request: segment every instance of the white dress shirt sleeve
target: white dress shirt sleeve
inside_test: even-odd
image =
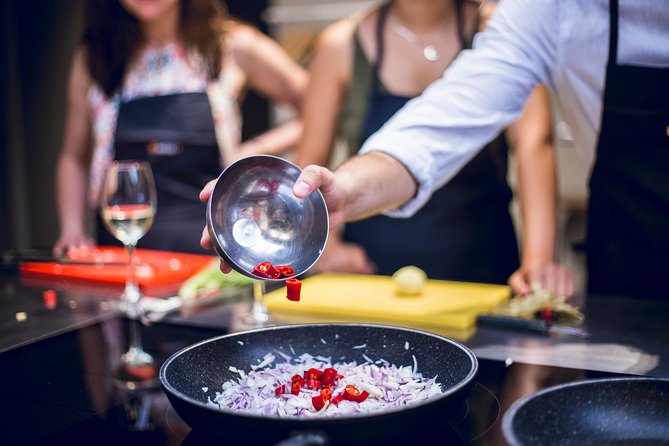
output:
[[[550,67],[555,63],[560,7],[560,0],[502,0],[484,32],[476,36],[473,50],[464,50],[442,77],[427,88],[422,95],[411,100],[362,146],[360,153],[379,151],[395,157],[408,169],[418,183],[418,191],[415,197],[400,208],[386,213],[395,217],[410,217],[426,203],[432,194],[449,180],[505,127],[519,116],[530,93],[538,83],[550,84]]]

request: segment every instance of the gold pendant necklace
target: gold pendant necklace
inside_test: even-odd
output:
[[[430,62],[435,62],[440,60],[440,55],[436,46],[439,43],[445,38],[442,34],[442,38],[437,41],[426,41],[420,38],[414,33],[396,21],[394,17],[390,16],[389,18],[392,31],[409,43],[423,47],[423,57]]]

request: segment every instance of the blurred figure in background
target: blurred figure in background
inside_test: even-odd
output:
[[[54,248],[54,255],[63,255],[67,250],[93,246],[95,242],[86,229],[90,209],[96,209],[103,170],[112,159],[142,159],[151,162],[158,193],[158,210],[152,227],[139,243],[139,247],[198,253],[206,252],[199,246],[199,235],[205,216],[205,206],[198,199],[198,194],[207,181],[218,176],[223,167],[241,157],[257,153],[280,154],[296,145],[302,131],[301,120],[290,121],[242,144],[239,104],[247,90],[252,89],[272,101],[290,104],[299,113],[308,75],[271,39],[249,25],[230,19],[220,0],[98,0],[87,4],[87,19],[82,44],[74,56],[70,74],[65,135],[57,168],[57,193],[60,233]],[[97,218],[97,244],[117,244]]]
[[[445,186],[436,191],[428,203],[410,219],[400,219],[378,216],[346,224],[342,234],[333,233],[317,267],[321,271],[391,274],[402,266],[413,264],[425,270],[429,278],[505,284],[515,270],[514,281],[522,269],[532,264],[553,264],[556,223],[556,179],[549,97],[546,88],[540,87],[531,96],[520,119],[481,151]],[[304,110],[304,135],[298,148],[296,162],[302,167],[312,164],[327,166],[331,161],[334,142],[339,135],[345,138],[349,157],[355,155],[364,142],[409,100],[421,94],[428,85],[439,78],[463,49],[470,48],[472,39],[483,23],[478,4],[464,0],[395,0],[384,4],[370,12],[334,23],[320,36],[310,68],[311,79]],[[507,183],[508,143],[516,155],[524,231],[522,266],[519,262],[517,242],[509,209],[512,193]],[[559,268],[562,274],[571,274],[565,269]],[[402,149],[412,152],[411,144]]]

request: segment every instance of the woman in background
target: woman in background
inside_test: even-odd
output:
[[[451,181],[434,194],[429,203],[410,219],[395,219],[379,216],[347,224],[341,235],[333,234],[317,267],[319,271],[391,274],[402,266],[412,264],[424,269],[429,278],[492,283],[516,282],[528,294],[531,289],[522,285],[526,271],[531,268],[550,268],[566,275],[572,273],[553,263],[556,222],[556,183],[551,116],[547,91],[542,86],[529,99],[523,116],[500,137],[484,149]],[[394,0],[364,14],[336,22],[321,33],[310,69],[310,84],[304,107],[305,126],[296,161],[302,167],[310,164],[329,165],[336,136],[345,137],[349,156],[354,155],[365,140],[409,100],[418,95],[442,74],[462,50],[467,49],[482,20],[476,3],[463,0]],[[516,155],[524,237],[521,265],[509,205],[513,195],[507,183],[507,142]]]
[[[87,230],[88,211],[96,209],[104,168],[114,159],[144,159],[151,164],[158,192],[158,206],[155,221],[146,236],[139,241],[139,247],[198,253],[206,252],[199,246],[199,235],[205,216],[205,205],[198,200],[199,192],[207,181],[218,176],[224,166],[243,156],[261,153],[280,154],[295,146],[301,134],[301,122],[298,118],[242,144],[240,140],[241,122],[239,106],[247,90],[252,89],[272,101],[290,104],[299,112],[307,81],[307,73],[288,56],[275,42],[252,27],[229,18],[220,0],[99,0],[87,4],[87,20],[83,40],[74,57],[70,73],[65,135],[57,168],[57,193],[60,233],[54,248],[54,255],[63,255],[67,250],[93,246],[95,242]],[[98,217],[97,244],[117,244],[100,223]]]

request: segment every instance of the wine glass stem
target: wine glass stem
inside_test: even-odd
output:
[[[267,321],[268,317],[266,305],[264,301],[264,297],[266,293],[266,286],[265,281],[259,280],[255,280],[253,283],[253,305],[252,312],[257,321]]]
[[[139,289],[136,282],[135,275],[135,268],[133,258],[134,254],[135,244],[130,243],[125,245],[128,253],[128,265],[126,282],[125,289],[123,297],[126,301],[134,305],[137,305],[141,296]]]
[[[143,349],[142,347],[138,321],[136,319],[132,319],[129,321],[130,325],[130,330],[129,349],[132,351],[138,351]]]

